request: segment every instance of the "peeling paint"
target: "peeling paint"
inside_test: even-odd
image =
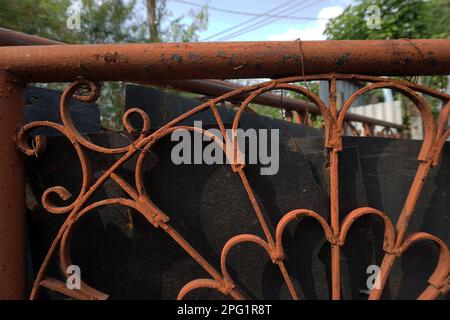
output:
[[[284,55],[283,56],[283,62],[287,62],[292,59],[295,59],[296,61],[300,59],[301,59],[301,55],[299,54],[286,54]]]
[[[345,53],[341,55],[338,59],[336,63],[337,66],[339,67],[343,65],[349,60],[350,54],[351,53]]]
[[[217,56],[223,58],[227,58],[227,55],[225,51],[219,51],[217,54]]]
[[[434,56],[433,52],[429,51],[427,54],[428,56],[427,58],[429,63],[432,67],[436,67],[438,63],[437,59],[434,58]]]
[[[200,55],[195,53],[190,52],[188,55],[190,61],[194,63],[200,63]]]
[[[117,62],[119,58],[119,56],[117,52],[111,53],[107,52],[104,57],[104,61],[108,64],[113,64]]]
[[[171,58],[172,60],[177,62],[179,63],[183,63],[183,56],[179,54],[172,54]]]

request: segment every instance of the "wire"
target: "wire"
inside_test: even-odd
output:
[[[188,1],[182,0],[169,0],[171,1],[180,3],[193,6],[196,7],[203,8],[207,5],[208,10],[209,10],[239,15],[259,17],[262,16],[272,18],[290,19],[297,20],[326,20],[326,18],[309,17],[301,16],[280,15],[272,14],[258,14],[258,13],[238,11],[220,8],[210,6],[206,4],[204,5],[199,4]]]
[[[240,29],[232,33],[219,38],[217,41],[225,41],[247,33],[255,30],[270,24],[276,21],[280,20],[280,18],[273,18],[266,21],[264,21],[258,22],[246,27]],[[325,0],[317,0],[296,10],[293,12],[298,12],[318,3],[319,2]],[[303,4],[308,1],[309,0],[305,0]],[[286,9],[290,11],[290,8]]]
[[[277,11],[283,7],[290,4],[292,1],[289,0],[276,7],[258,15],[259,16],[244,21],[236,25],[226,29],[213,35],[207,37],[201,40],[201,41],[205,41],[215,37],[223,35],[223,34],[238,28],[242,26],[264,17],[265,14],[268,14],[274,11]]]
[[[248,26],[242,28],[230,34],[226,35],[225,35],[215,40],[219,41],[223,41],[231,39],[242,34],[247,33],[254,30],[276,21],[280,19],[276,18],[269,18],[271,19],[267,20],[258,21]],[[287,8],[282,11],[283,12],[291,10],[297,6],[304,3],[306,1],[306,2],[311,0],[306,0],[300,3],[299,3],[292,7],[292,6]],[[299,8],[301,9],[294,11],[297,12],[303,9],[304,8]]]
[[[301,70],[303,77],[303,81],[307,90],[307,92],[305,104],[305,119],[304,124],[307,124],[308,122],[308,107],[310,90],[306,78],[305,74],[304,61],[304,54],[302,44],[302,40],[299,38],[298,37],[299,46],[301,57]]]

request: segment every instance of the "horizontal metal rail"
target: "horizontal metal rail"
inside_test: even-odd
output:
[[[13,30],[0,27],[0,46],[17,46],[40,45],[61,45],[65,44],[65,43],[49,39],[20,32]]]
[[[178,79],[273,78],[285,77],[302,74],[302,63],[305,75],[325,73],[356,73],[370,75],[423,75],[450,74],[450,40],[343,40],[341,41],[307,41],[257,42],[200,43],[109,44],[83,45],[30,46],[0,47],[0,68],[9,71],[17,78],[27,82],[60,82],[69,81],[81,76],[97,81],[137,81]]]

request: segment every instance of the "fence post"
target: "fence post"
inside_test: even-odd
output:
[[[26,275],[25,218],[24,175],[24,166],[22,157],[17,148],[14,139],[15,133],[22,120],[24,102],[23,85],[17,81],[6,70],[0,70],[0,299],[25,299]]]

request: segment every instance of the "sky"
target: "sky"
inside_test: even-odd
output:
[[[323,33],[327,20],[338,15],[353,1],[349,0],[233,0],[167,0],[167,9],[172,12],[174,17],[186,14],[192,9],[201,10],[196,5],[209,4],[209,21],[207,30],[199,33],[199,41],[250,41],[281,40],[294,40],[299,38],[303,40],[325,40]],[[256,14],[268,14],[273,16],[252,16],[214,10],[213,8]],[[278,16],[290,16],[282,18]]]

